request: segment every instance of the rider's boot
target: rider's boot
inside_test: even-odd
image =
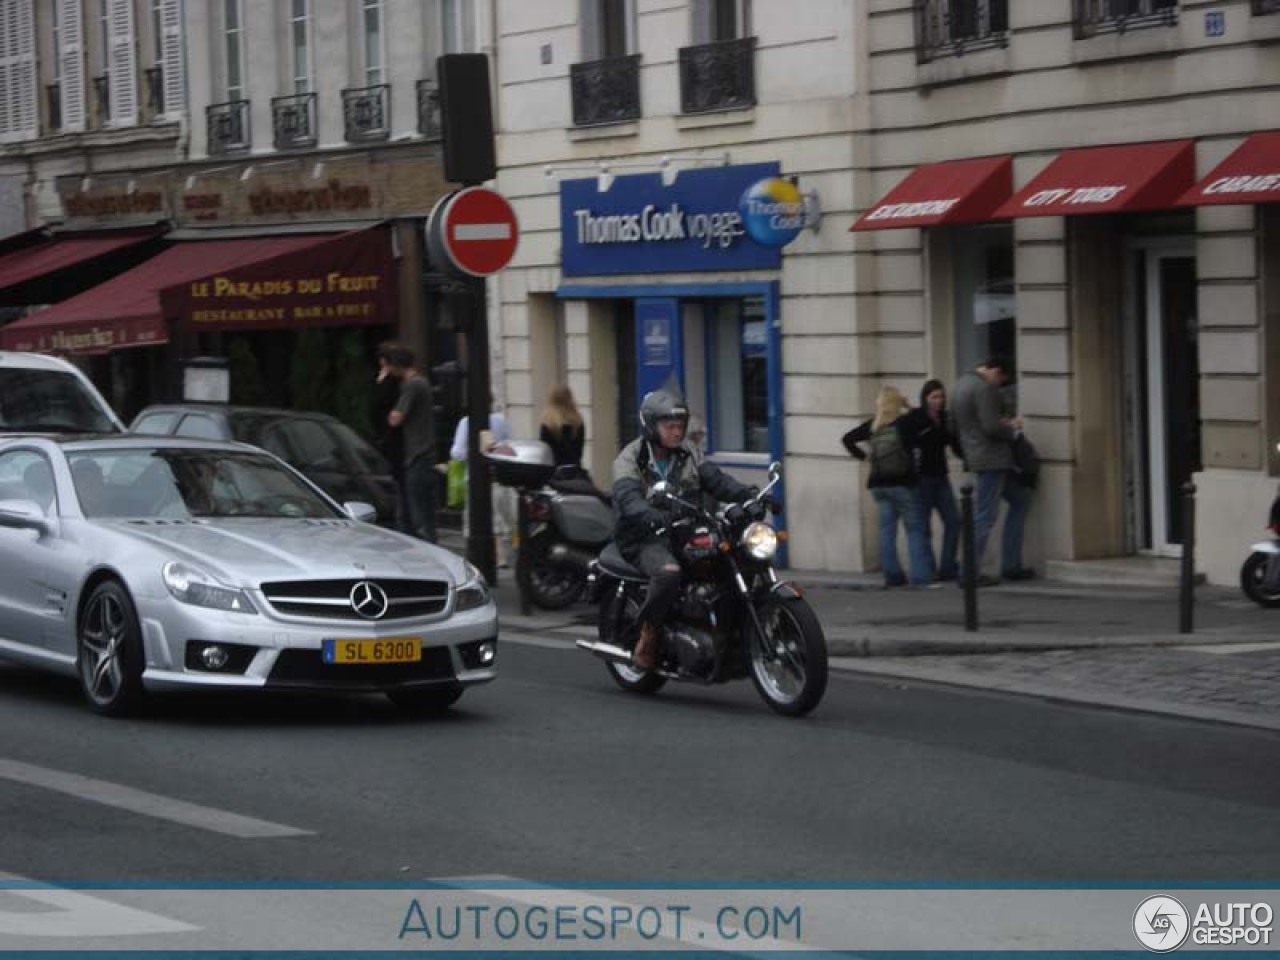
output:
[[[638,637],[631,656],[632,664],[640,670],[652,670],[656,665],[659,641],[659,632],[657,626],[649,622],[641,623]]]

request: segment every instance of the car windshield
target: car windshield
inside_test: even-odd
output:
[[[63,371],[13,368],[0,368],[0,432],[81,433],[114,433],[120,431],[97,400],[76,377]]]
[[[220,517],[269,518],[326,518],[343,516],[291,472],[270,457],[255,453],[173,448],[131,448],[127,450],[90,450],[71,453],[68,460],[78,499],[87,518],[197,518]]]

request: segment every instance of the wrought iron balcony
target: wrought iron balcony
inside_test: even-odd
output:
[[[962,56],[971,51],[1008,46],[1008,0],[915,0],[918,62],[925,63],[944,56]]]
[[[249,115],[250,101],[241,99],[209,105],[206,109],[208,148],[209,154],[228,154],[248,151],[251,146],[251,131]]]
[[[160,65],[154,65],[144,70],[144,85],[147,95],[147,107],[150,116],[155,117],[164,113],[164,87],[163,70]]]
[[[301,149],[314,147],[317,142],[316,117],[316,94],[312,92],[301,94],[271,98],[273,125],[273,142],[277,150]]]
[[[756,104],[754,65],[755,36],[739,39],[682,48],[678,52],[682,113],[691,114],[745,108]]]
[[[1257,16],[1269,14],[1280,13],[1280,0],[1252,0],[1251,8],[1253,15]]]
[[[92,84],[95,96],[97,108],[96,118],[98,126],[105,126],[109,123],[111,115],[110,108],[110,87],[109,76],[105,74],[92,78]]]
[[[421,79],[417,83],[418,127],[418,131],[426,140],[438,140],[442,137],[441,110],[438,86],[434,80]]]
[[[60,83],[46,85],[47,124],[49,131],[57,131],[62,129],[62,108],[61,87]]]
[[[1178,21],[1178,0],[1073,0],[1075,35],[1079,39],[1106,33],[1124,33],[1131,29],[1137,29],[1176,25]]]
[[[349,88],[342,91],[345,138],[348,142],[382,141],[388,139],[390,132],[390,95],[391,89],[388,83],[359,88]]]
[[[570,69],[573,121],[575,126],[586,126],[634,120],[641,116],[639,77],[640,54],[573,64]]]

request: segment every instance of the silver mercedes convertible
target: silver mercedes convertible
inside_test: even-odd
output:
[[[282,461],[256,448],[236,443],[127,436],[15,437],[0,441],[0,657],[76,676],[91,708],[106,715],[135,712],[147,691],[178,688],[293,689],[382,692],[402,708],[427,712],[446,709],[470,686],[496,677],[497,611],[477,569],[442,548],[372,525],[373,507],[355,502],[340,506]]]

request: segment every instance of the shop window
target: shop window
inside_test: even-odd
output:
[[[710,435],[708,439],[711,450],[756,453],[769,453],[767,330],[764,300],[758,297],[715,302],[710,333],[708,379],[711,385]]]
[[[958,374],[971,369],[987,357],[997,355],[1007,358],[1016,365],[1016,300],[1014,275],[1012,227],[1006,224],[955,229],[952,235],[953,282],[955,293],[954,317],[955,353]]]

